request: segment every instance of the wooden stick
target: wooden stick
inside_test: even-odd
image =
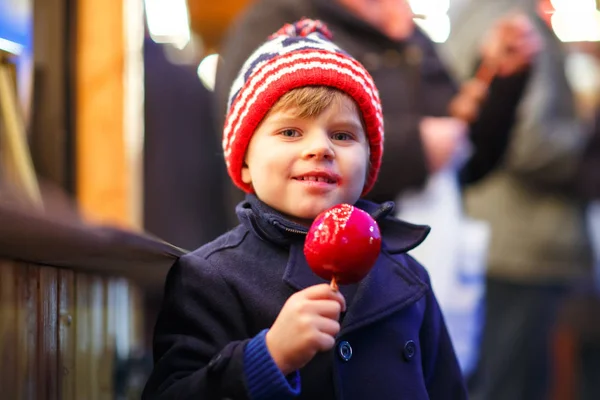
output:
[[[333,291],[337,292],[339,291],[339,287],[336,280],[335,275],[331,280],[330,286]]]

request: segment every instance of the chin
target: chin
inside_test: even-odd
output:
[[[303,220],[307,220],[311,221],[315,219],[319,214],[332,206],[324,205],[317,205],[313,204],[306,207],[298,207],[293,210],[292,214],[295,218]]]
[[[299,210],[293,214],[294,217],[298,219],[310,221],[314,220],[324,209],[323,210],[319,209],[321,211],[311,210],[305,210],[299,211]]]

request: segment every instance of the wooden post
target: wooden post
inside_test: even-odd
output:
[[[103,223],[107,222],[129,227],[139,228],[141,217],[141,155],[142,141],[141,122],[137,124],[131,120],[142,120],[143,91],[131,94],[131,72],[132,58],[136,57],[135,47],[131,44],[135,29],[130,29],[132,24],[142,26],[143,20],[141,10],[142,0],[109,0],[99,1],[77,0],[75,9],[77,14],[76,40],[76,136],[77,196],[83,212],[89,219]],[[134,79],[143,80],[143,71],[139,71]],[[139,19],[130,11],[139,8]],[[139,57],[142,57],[140,36]],[[140,64],[133,64],[142,69]]]

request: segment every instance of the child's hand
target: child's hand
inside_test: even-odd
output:
[[[328,284],[320,284],[305,289],[294,294],[287,300],[273,325],[266,335],[266,344],[269,351],[276,364],[284,375],[288,374],[304,366],[320,351],[327,351],[335,345],[335,336],[340,330],[339,318],[340,312],[346,309],[345,299],[341,293],[332,290]]]

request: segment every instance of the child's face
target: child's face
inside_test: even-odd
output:
[[[283,109],[268,114],[254,134],[249,144],[246,156],[246,165],[242,170],[242,178],[245,183],[252,185],[258,198],[270,206],[297,221],[308,225],[321,212],[340,203],[354,204],[359,198],[364,186],[367,173],[369,154],[368,144],[357,106],[349,96],[341,96],[317,116],[310,118],[299,118],[293,109]]]

